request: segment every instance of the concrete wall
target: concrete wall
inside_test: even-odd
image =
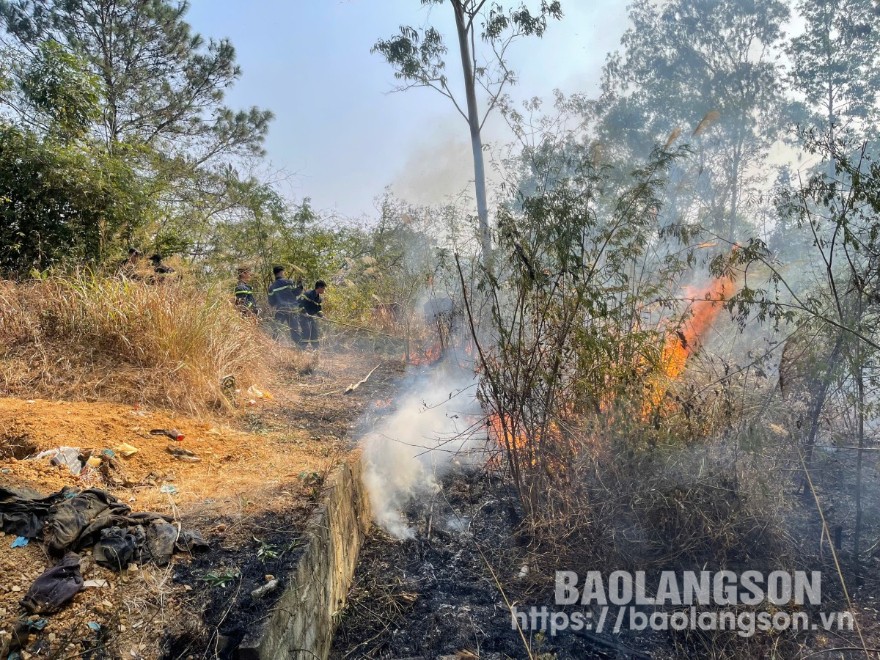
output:
[[[362,485],[360,456],[354,455],[349,461],[335,469],[325,484],[325,498],[308,522],[306,533],[308,544],[294,572],[285,578],[286,588],[263,629],[246,636],[239,648],[238,657],[244,660],[324,659],[328,657],[335,629],[335,614],[342,609],[357,563],[359,552],[370,524],[369,501]]]

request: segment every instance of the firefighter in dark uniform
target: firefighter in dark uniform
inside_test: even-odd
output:
[[[242,266],[237,269],[239,279],[234,289],[235,299],[235,303],[243,315],[256,317],[259,312],[254,295],[254,291],[250,283],[252,276],[250,268]]]
[[[274,266],[273,271],[275,279],[268,288],[268,303],[274,311],[274,319],[283,327],[287,327],[292,342],[297,345],[301,344],[301,333],[299,297],[303,291],[303,285],[299,282],[295,283],[289,279],[285,278],[285,270],[283,266]]]
[[[322,309],[323,299],[322,297],[326,289],[326,283],[322,280],[318,280],[315,284],[315,288],[300,295],[299,299],[302,312],[301,318],[302,346],[307,347],[318,348],[320,337],[320,333],[317,319],[323,317]]]

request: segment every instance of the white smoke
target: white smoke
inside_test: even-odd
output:
[[[401,539],[414,538],[414,532],[407,523],[403,513],[414,501],[431,497],[440,490],[439,480],[455,466],[472,464],[477,459],[472,452],[487,437],[479,422],[481,411],[475,396],[477,387],[474,372],[445,362],[423,378],[413,380],[412,389],[398,401],[397,410],[361,440],[364,482],[368,492],[375,522],[392,535]]]

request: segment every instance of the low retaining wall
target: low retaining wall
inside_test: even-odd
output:
[[[308,544],[294,572],[286,578],[286,588],[262,630],[247,635],[239,647],[238,657],[244,660],[326,659],[329,655],[336,623],[334,615],[343,607],[353,576],[361,547],[370,524],[369,501],[362,485],[360,456],[356,454],[334,471],[325,483],[325,498],[309,519],[306,530]]]

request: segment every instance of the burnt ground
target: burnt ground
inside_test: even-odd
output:
[[[304,547],[301,535],[309,510],[293,511],[288,519],[279,521],[275,515],[251,522],[251,527],[256,530],[262,528],[264,532],[249,545],[227,547],[217,544],[207,554],[176,566],[172,576],[173,582],[189,586],[188,595],[182,602],[184,611],[201,612],[201,621],[188,630],[164,639],[162,652],[166,658],[201,657],[231,657],[246,634],[264,618],[283,591],[285,577],[293,571]],[[262,598],[254,598],[250,593],[276,577],[280,586]]]
[[[320,500],[326,473],[308,472],[296,476],[307,497],[280,514],[273,512],[248,518],[246,529],[240,530],[235,541],[227,542],[224,535],[213,536],[210,551],[187,562],[176,563],[171,580],[187,589],[180,610],[199,614],[163,639],[162,658],[230,658],[246,634],[258,628],[271,614],[273,606],[284,591],[286,578],[292,573],[305,546],[303,531],[311,511]],[[273,391],[288,390],[294,404],[257,410],[247,416],[246,425],[255,433],[288,433],[292,437],[306,435],[310,441],[325,444],[328,455],[342,455],[354,446],[361,429],[383,415],[404,368],[399,358],[328,351],[323,352],[305,367],[280,373]],[[254,599],[251,592],[276,578],[279,585],[267,594]],[[370,379],[346,395],[344,390],[363,378],[375,367]],[[210,520],[211,527],[225,531],[227,519]]]
[[[416,504],[407,514],[417,536],[412,540],[397,540],[375,528],[364,547],[347,606],[342,613],[330,658],[338,660],[345,658],[437,658],[445,656],[491,660],[527,657],[526,643],[513,625],[509,605],[546,605],[553,610],[552,582],[537,589],[528,572],[529,539],[522,529],[523,513],[514,492],[500,483],[489,471],[449,477],[432,501]],[[527,632],[523,634],[535,657],[552,658],[641,658],[644,641],[570,631],[553,637]]]
[[[435,498],[412,505],[406,514],[416,538],[400,541],[375,528],[365,544],[346,608],[342,613],[330,658],[337,660],[352,658],[427,660],[459,658],[507,659],[533,657],[540,660],[728,657],[797,658],[810,657],[865,658],[858,636],[852,632],[799,632],[746,639],[733,633],[641,632],[630,630],[630,620],[624,620],[620,634],[611,634],[612,623],[606,623],[603,635],[595,632],[600,612],[593,610],[593,631],[563,631],[554,636],[524,632],[524,639],[512,625],[510,605],[521,609],[534,606],[572,613],[570,608],[554,606],[553,575],[547,566],[562,568],[545,547],[540,552],[543,568],[535,568],[536,547],[523,524],[523,514],[515,493],[489,471],[449,476]],[[851,584],[853,600],[851,607],[841,594],[830,555],[823,558],[804,556],[809,562],[800,568],[823,571],[822,607],[807,608],[814,623],[819,612],[855,611],[868,649],[878,649],[877,562],[872,562],[862,585]]]

